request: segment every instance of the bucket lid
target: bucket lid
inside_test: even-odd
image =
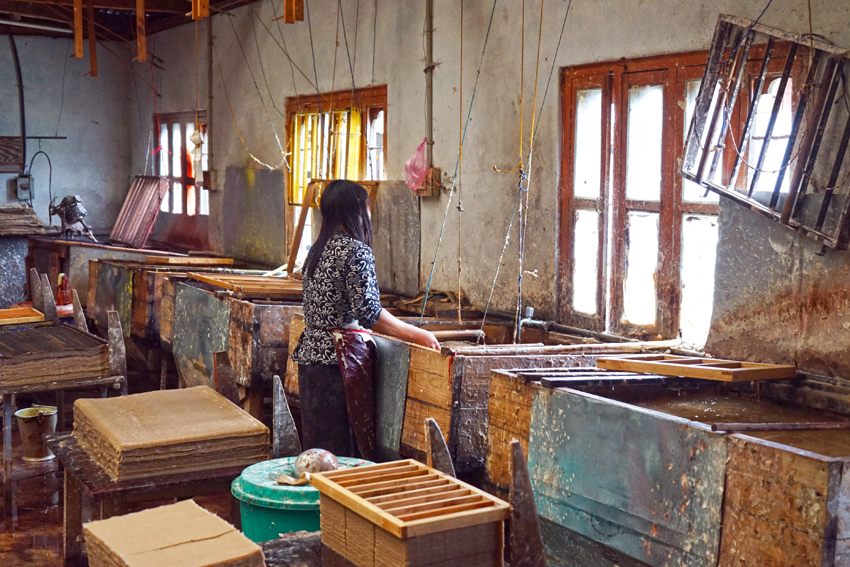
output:
[[[40,412],[44,416],[50,416],[57,413],[57,408],[52,406],[33,406],[33,407],[21,409],[15,412],[15,417],[26,418],[34,418],[38,417]]]
[[[319,492],[309,484],[294,486],[277,484],[277,478],[282,475],[295,476],[294,467],[296,457],[288,457],[258,463],[246,468],[238,478],[233,481],[231,488],[232,494],[241,501],[261,506],[278,509],[301,510],[317,510],[319,505]],[[340,466],[350,468],[374,464],[366,460],[344,457],[338,457]]]

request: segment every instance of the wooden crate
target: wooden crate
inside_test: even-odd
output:
[[[321,492],[322,543],[360,567],[387,566],[503,566],[503,522],[509,514],[509,504],[484,492],[413,460],[407,460],[312,475],[311,484]]]
[[[230,303],[230,315],[228,353],[236,381],[243,386],[260,386],[265,382],[270,382],[274,375],[282,376],[286,373],[290,349],[290,321],[294,315],[303,312],[301,304],[292,302],[254,301],[247,301],[232,299]]]

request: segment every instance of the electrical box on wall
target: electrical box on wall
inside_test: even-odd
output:
[[[32,196],[33,186],[34,181],[32,175],[21,175],[17,177],[17,200],[27,201],[31,200]]]

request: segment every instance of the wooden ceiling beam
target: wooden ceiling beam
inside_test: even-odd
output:
[[[59,22],[63,24],[70,25],[69,18],[63,18],[45,12],[45,10],[34,7],[27,3],[19,2],[12,0],[0,0],[0,14],[13,15],[53,22]]]
[[[162,13],[185,14],[190,11],[191,5],[185,0],[146,0],[145,5],[147,13]],[[108,9],[132,11],[136,10],[136,0],[95,0],[93,7],[99,9]],[[23,5],[36,4],[51,4],[71,7],[75,4],[73,0],[7,0],[7,2],[15,3],[19,3]]]

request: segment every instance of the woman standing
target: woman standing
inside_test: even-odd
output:
[[[358,453],[349,422],[345,392],[332,331],[370,329],[433,349],[439,349],[439,343],[433,334],[398,320],[381,307],[372,249],[371,207],[367,192],[362,186],[347,180],[338,180],[330,183],[322,194],[320,208],[323,220],[318,238],[308,253],[303,269],[303,304],[306,327],[292,355],[298,366],[304,448],[323,448],[339,456],[354,456]]]

